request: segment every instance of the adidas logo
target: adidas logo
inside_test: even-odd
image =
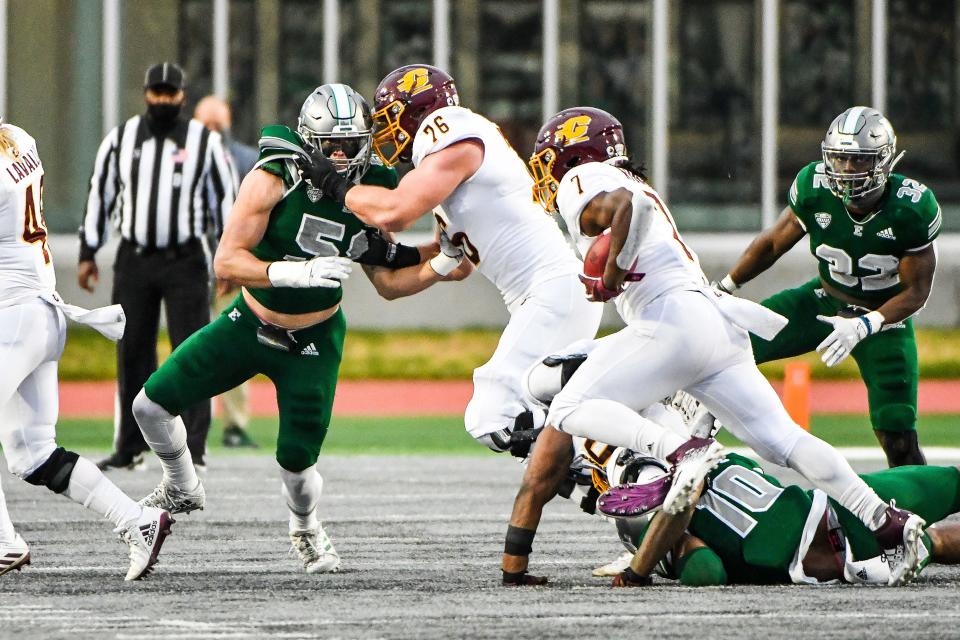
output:
[[[876,235],[881,238],[891,240],[896,240],[896,236],[894,234],[892,228],[888,227],[876,233]]]
[[[301,351],[301,355],[314,356],[318,356],[319,354],[313,342],[311,342]]]
[[[145,542],[148,547],[152,546],[157,533],[157,522],[155,520],[149,524],[140,526],[140,530]]]
[[[861,568],[857,573],[858,578],[865,581],[868,577],[868,573],[865,569]]]

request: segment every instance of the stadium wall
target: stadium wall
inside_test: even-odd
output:
[[[470,327],[500,327],[506,323],[508,315],[497,291],[483,276],[476,273],[461,283],[441,283],[416,296],[390,302],[380,299],[360,269],[356,269],[345,285],[344,308],[349,326],[370,329],[452,329]],[[938,241],[939,266],[930,300],[916,320],[922,326],[960,326],[960,234],[943,234]],[[112,284],[112,266],[116,243],[111,243],[97,255],[101,278],[94,295],[78,288],[76,278],[77,237],[73,235],[58,234],[51,237],[51,246],[56,264],[58,290],[68,302],[89,307],[109,304]],[[769,272],[744,288],[741,295],[758,300],[784,288],[799,285],[814,276],[816,269],[814,258],[810,255],[805,242],[800,242]],[[697,251],[706,274],[715,279],[723,276],[752,238],[752,234],[729,233],[725,234],[685,234],[685,241]],[[608,305],[604,317],[604,326],[616,326],[620,323],[612,305]],[[423,234],[408,234],[402,240],[410,244],[425,240]]]

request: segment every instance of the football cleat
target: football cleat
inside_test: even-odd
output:
[[[335,573],[340,571],[340,558],[325,530],[321,526],[314,530],[298,531],[289,533],[292,547],[291,551],[296,552],[303,563],[307,574],[322,573]]]
[[[924,520],[915,514],[897,508],[893,499],[885,511],[886,522],[874,532],[875,538],[883,550],[883,555],[890,569],[888,586],[898,586],[906,584],[915,579],[919,574],[924,553],[922,538]]]
[[[632,483],[623,484],[612,487],[600,495],[597,501],[597,508],[604,515],[615,518],[632,518],[641,516],[656,510],[662,506],[671,486],[671,477],[666,475],[649,482],[640,484]]]
[[[138,580],[152,571],[165,538],[169,535],[171,526],[175,521],[167,511],[150,507],[144,507],[139,518],[131,525],[123,530],[116,530],[120,537],[130,548],[130,564],[125,580],[130,581]]]
[[[545,576],[537,576],[529,574],[525,571],[514,573],[502,571],[502,585],[506,587],[531,586],[541,586],[549,584],[549,579]]]
[[[723,446],[714,440],[706,438],[693,437],[668,456],[667,461],[673,464],[673,481],[663,503],[663,510],[670,514],[678,514],[696,501],[695,491],[708,473],[720,463],[724,456]]]
[[[152,493],[138,501],[141,506],[162,509],[172,514],[182,513],[187,514],[195,510],[203,510],[205,503],[205,492],[202,483],[198,482],[197,487],[190,491],[186,491],[172,485],[164,478],[157,486]]]
[[[629,552],[625,552],[605,565],[593,569],[592,574],[593,577],[613,577],[618,575],[628,567],[634,555]]]
[[[30,554],[28,546],[21,536],[17,534],[12,542],[8,543],[0,543],[0,576],[14,569],[21,571],[23,566],[30,564]]]

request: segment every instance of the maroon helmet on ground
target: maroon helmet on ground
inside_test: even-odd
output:
[[[453,79],[445,72],[431,65],[420,64],[403,66],[387,74],[380,83],[374,95],[374,131],[373,148],[386,166],[393,166],[399,160],[410,162],[412,152],[411,143],[422,121],[427,115],[440,108],[459,104],[458,94]]]
[[[560,182],[565,174],[574,167],[589,162],[604,162],[615,159],[628,160],[622,125],[615,117],[605,111],[590,107],[567,108],[549,119],[541,128],[537,136],[534,152],[528,162],[534,179],[533,196],[549,213],[555,211],[555,201]]]

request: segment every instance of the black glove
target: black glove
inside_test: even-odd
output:
[[[418,264],[420,263],[420,254],[418,248],[388,241],[377,228],[365,228],[365,235],[366,246],[358,256],[350,255],[355,262],[372,266],[378,266],[393,269],[398,269]]]
[[[297,163],[301,176],[309,181],[313,187],[320,190],[323,195],[332,199],[339,203],[344,204],[347,191],[354,186],[349,180],[337,172],[336,168],[332,161],[315,148],[310,148],[308,159],[298,158]]]

